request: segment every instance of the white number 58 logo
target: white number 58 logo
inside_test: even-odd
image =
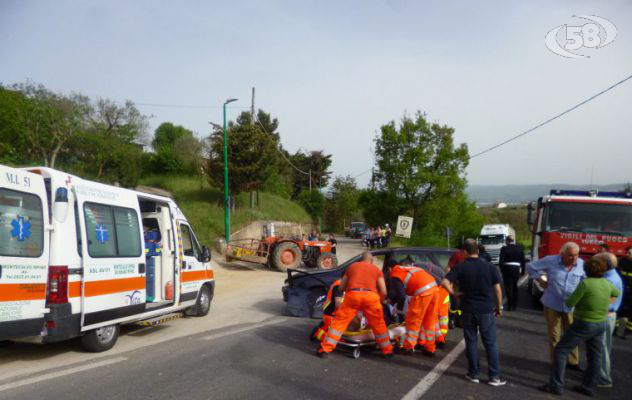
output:
[[[573,17],[588,19],[595,23],[587,23],[582,26],[567,26],[566,24],[559,26],[548,32],[545,38],[546,47],[554,53],[558,55],[570,58],[577,58],[582,57],[589,58],[589,56],[573,53],[567,50],[575,51],[583,47],[596,49],[604,47],[611,43],[616,38],[617,32],[616,26],[608,20],[597,16],[583,15],[577,15]],[[563,49],[557,39],[557,34],[564,28],[566,28],[565,42]]]

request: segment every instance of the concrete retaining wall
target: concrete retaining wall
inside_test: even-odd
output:
[[[274,224],[276,235],[284,234],[282,236],[296,236],[300,238],[303,234],[307,235],[314,227],[313,224],[302,224],[293,222],[281,221],[255,221],[243,228],[231,234],[231,240],[240,239],[251,239],[249,238],[261,239],[263,235],[263,229],[264,225],[271,222]]]

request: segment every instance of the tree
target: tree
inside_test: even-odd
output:
[[[321,149],[308,152],[303,152],[299,151],[289,157],[291,162],[298,168],[305,172],[311,171],[311,187],[310,184],[310,176],[299,171],[293,170],[294,183],[293,198],[297,198],[301,191],[310,188],[320,188],[325,187],[329,184],[329,180],[331,173],[329,169],[332,163],[331,159],[332,155],[327,155]]]
[[[364,221],[370,226],[384,225],[386,223],[395,224],[399,215],[406,214],[404,205],[401,199],[396,193],[383,190],[379,191],[374,189],[365,189],[360,192],[358,202],[359,206],[362,210]]]
[[[122,106],[108,99],[98,99],[90,105],[90,109],[86,116],[86,128],[70,141],[65,159],[67,169],[93,178],[100,181],[115,182],[128,187],[135,185],[139,178],[142,170],[141,161],[143,150],[143,142],[147,142],[146,134],[147,124],[146,117],[141,114],[132,103],[128,101]]]
[[[238,122],[229,124],[228,139],[228,150],[229,188],[232,195],[247,191],[259,190],[266,179],[274,169],[277,161],[277,142],[262,130],[260,126],[253,125],[248,121],[238,118]],[[224,137],[222,129],[216,129],[208,139],[208,154],[209,158],[205,166],[205,170],[212,185],[222,188],[224,187]]]
[[[86,134],[89,138],[87,142],[92,144],[88,146],[89,153],[88,158],[92,158],[93,164],[96,168],[95,175],[98,180],[107,175],[119,176],[116,170],[121,169],[131,171],[140,169],[140,155],[130,157],[127,161],[131,168],[125,167],[121,164],[126,163],[126,159],[123,155],[131,156],[134,152],[142,152],[142,142],[146,140],[147,119],[136,108],[132,102],[127,101],[124,106],[120,106],[110,100],[98,98],[89,115],[89,127]]]
[[[26,158],[42,163],[46,166],[54,168],[58,157],[70,140],[76,137],[80,132],[86,128],[86,116],[90,110],[89,98],[73,92],[71,95],[56,94],[42,86],[29,82],[12,85],[10,88],[21,93],[24,100],[20,106],[15,108],[16,125],[22,128],[21,136],[25,143]]]
[[[392,121],[382,126],[375,142],[376,170],[373,177],[376,189],[396,195],[400,200],[402,208],[411,212],[416,224],[425,222],[419,220],[421,207],[433,201],[457,196],[464,190],[465,184],[464,172],[469,160],[467,147],[464,143],[455,148],[453,137],[454,129],[445,125],[428,122],[424,113],[417,112],[414,118],[404,115],[399,125]]]
[[[344,227],[344,221],[349,221],[354,218],[359,214],[358,205],[359,191],[355,179],[350,176],[336,176],[326,197],[325,210],[325,222],[328,227],[334,230],[341,231]]]
[[[325,202],[324,196],[317,190],[305,190],[299,194],[297,198],[297,202],[305,209],[312,218],[313,221],[317,221],[320,216],[322,216]]]
[[[7,164],[18,164],[28,162],[26,147],[23,132],[24,130],[23,121],[19,119],[20,109],[25,106],[26,99],[20,92],[6,89],[0,86],[0,162]]]
[[[194,135],[193,132],[179,125],[175,125],[169,122],[163,122],[156,130],[152,144],[155,154],[153,169],[156,173],[173,173],[198,172],[202,161],[201,157],[203,145]]]

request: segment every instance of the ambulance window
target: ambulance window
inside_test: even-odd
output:
[[[193,237],[187,225],[181,224],[180,226],[182,235],[183,253],[186,256],[191,256],[197,258],[198,254],[194,241]]]
[[[138,217],[136,211],[132,209],[124,208],[114,207],[114,216],[116,227],[116,232],[118,251],[118,257],[137,257],[141,255],[140,227]]]
[[[43,251],[43,215],[41,199],[37,195],[5,189],[0,189],[0,256],[27,257],[40,257]]]
[[[116,245],[117,241],[112,212],[111,207],[93,203],[84,203],[84,211],[89,255],[94,258],[105,257],[117,257],[117,252]]]

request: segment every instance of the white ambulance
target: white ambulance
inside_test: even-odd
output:
[[[95,352],[111,349],[118,337],[120,324],[142,321],[152,322],[181,311],[188,315],[203,316],[209,312],[215,284],[208,247],[199,245],[192,228],[175,202],[169,198],[88,181],[51,168],[34,168],[16,169],[0,165],[0,340],[30,336],[40,336],[43,342],[55,342],[79,336],[87,349]]]

